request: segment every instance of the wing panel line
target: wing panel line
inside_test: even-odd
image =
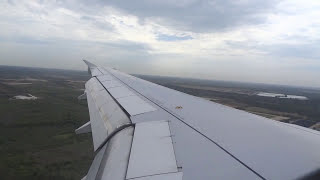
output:
[[[173,116],[186,125],[213,143],[229,155],[241,164],[251,171],[259,177],[264,180],[266,180],[266,178],[265,178],[253,169],[247,165],[235,156],[230,152],[228,151],[219,144],[212,139],[211,139],[207,136],[184,121],[179,117],[173,113],[168,110],[164,107],[150,99],[133,88],[124,82],[119,78],[117,77],[112,73],[107,70],[109,73],[121,82],[133,90],[140,95],[152,102],[160,108],[162,109]]]
[[[130,126],[134,127],[136,125],[133,123],[129,123],[131,124],[125,124],[117,128],[111,132],[108,136],[101,144],[97,149],[98,150],[102,148],[112,137],[122,130],[128,127],[132,127]]]
[[[123,111],[127,116],[130,120],[131,121],[130,117],[132,116],[129,114],[130,113],[126,111],[121,105],[112,95],[104,86],[101,82],[97,77],[95,77],[96,79],[101,85],[105,90],[111,97],[121,109],[122,111],[123,109]]]

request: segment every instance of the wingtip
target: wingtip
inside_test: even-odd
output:
[[[89,68],[94,67],[98,67],[96,65],[84,59],[83,60],[87,65]]]

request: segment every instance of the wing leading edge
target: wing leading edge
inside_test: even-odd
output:
[[[135,179],[139,180],[150,179],[273,179],[288,179],[309,178],[317,176],[320,168],[320,143],[319,139],[320,133],[306,128],[291,125],[272,120],[189,95],[137,78],[114,69],[99,67],[85,60],[92,77],[86,84],[85,94],[87,98],[90,117],[90,122],[77,130],[77,132],[92,132],[93,139],[96,155],[85,179]],[[120,126],[127,126],[119,131]]]

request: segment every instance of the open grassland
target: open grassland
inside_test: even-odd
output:
[[[87,172],[93,158],[93,152],[91,134],[80,135],[75,135],[74,130],[89,120],[87,105],[85,101],[81,102],[77,101],[77,96],[83,93],[84,83],[89,77],[85,72],[52,70],[10,67],[0,67],[0,76],[2,79],[0,85],[0,179],[81,179]],[[12,96],[31,94],[40,98],[35,100],[10,100]]]

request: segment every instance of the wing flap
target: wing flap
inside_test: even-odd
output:
[[[177,173],[173,173],[163,174],[150,176],[135,178],[131,180],[182,180],[182,172],[178,172]]]
[[[132,141],[134,128],[132,127],[127,127],[119,132],[113,137],[110,140],[107,145],[108,146],[105,153],[104,158],[104,159],[101,163],[99,179],[112,180],[124,180],[126,176],[127,169]]]
[[[171,136],[168,123],[167,121],[149,121],[151,122],[136,123],[132,147],[129,162],[127,174],[126,178],[128,179],[141,177],[148,176],[178,172]]]
[[[125,124],[131,123],[129,118],[122,109],[96,78],[94,77],[89,80],[86,84],[86,91],[89,110],[93,141],[94,143],[94,150],[96,150],[104,141],[107,137],[109,133],[116,129],[118,127]]]
[[[99,111],[91,94],[92,93],[87,93],[87,100],[89,109],[90,121],[92,132],[92,136],[93,140],[94,150],[98,150],[97,149],[108,135],[108,131],[103,120],[99,113]]]

